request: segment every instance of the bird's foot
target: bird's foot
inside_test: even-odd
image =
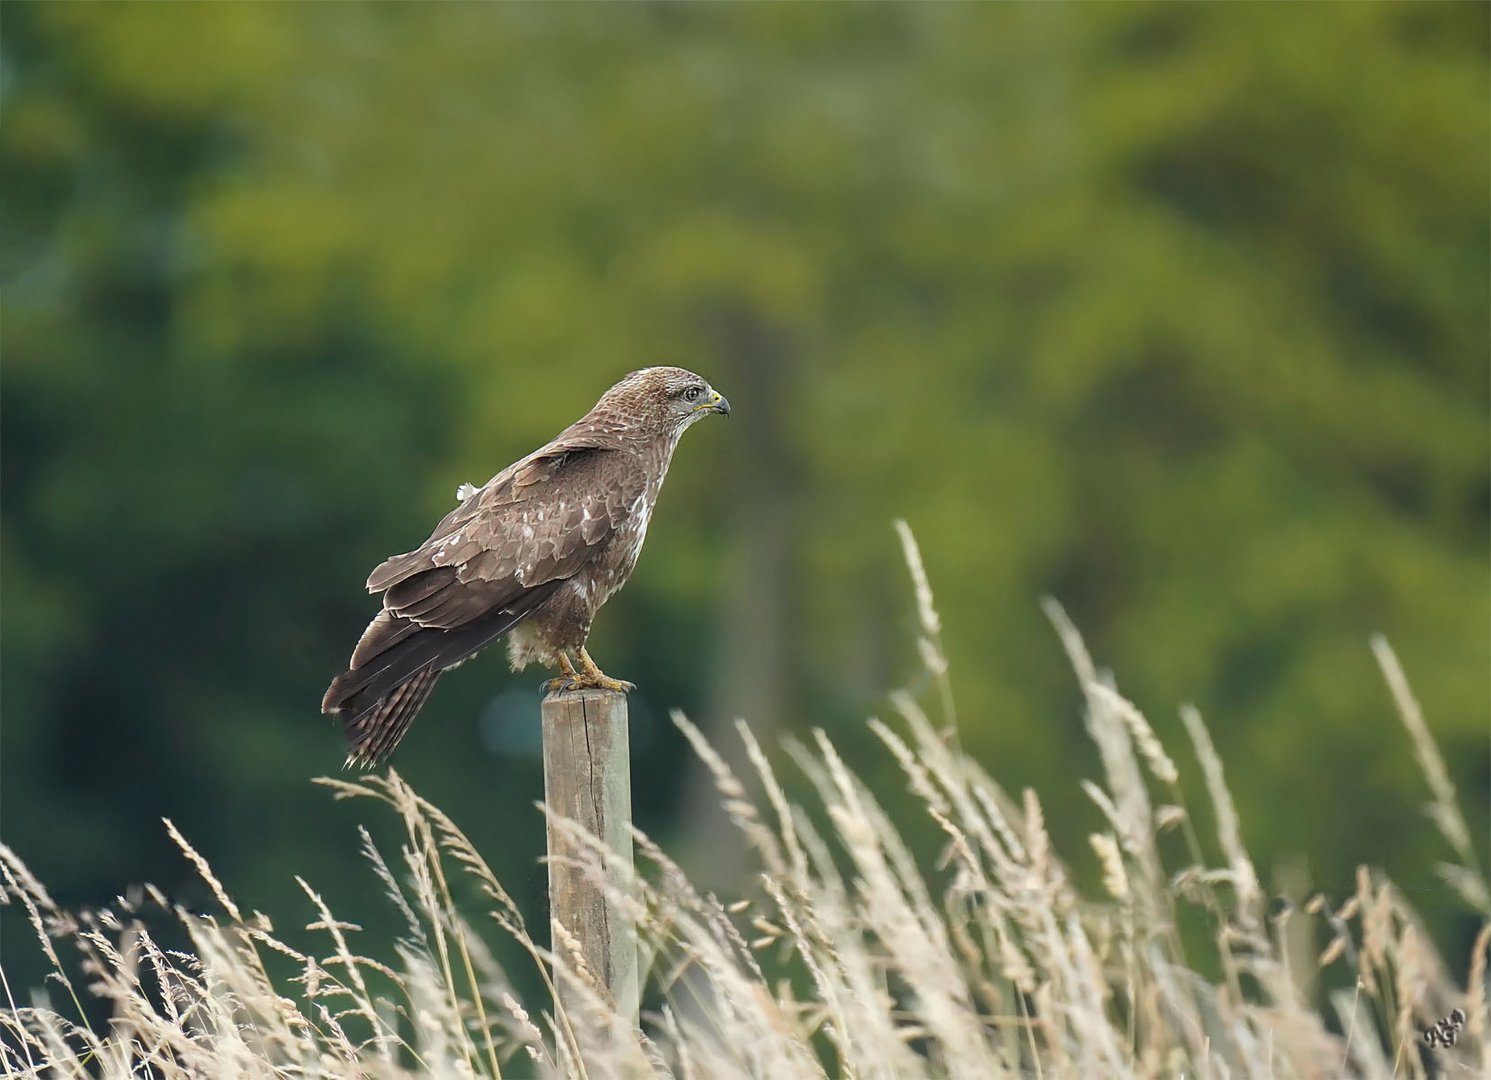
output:
[[[625,694],[636,689],[635,684],[631,682],[612,678],[599,672],[592,684],[595,688],[605,689],[617,693]]]
[[[541,683],[541,687],[549,692],[562,692],[577,688],[577,684],[581,678],[568,657],[563,651],[559,651],[557,657],[561,672],[559,676]]]
[[[584,674],[577,674],[573,677],[563,676],[548,680],[539,685],[548,692],[565,692],[592,689],[601,689],[624,694],[635,689],[635,684],[628,681],[614,679],[598,671],[594,677]]]
[[[563,653],[559,654],[560,675],[539,685],[551,694],[590,689],[601,689],[624,694],[636,689],[633,683],[612,678],[601,671],[589,654],[583,648],[579,650],[580,671],[576,668]]]
[[[635,689],[635,684],[608,676],[602,671],[583,647],[577,651],[581,669],[570,689],[592,688],[609,690],[613,692],[625,694]]]

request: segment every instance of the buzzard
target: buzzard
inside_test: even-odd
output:
[[[463,483],[457,492],[458,503],[417,550],[388,558],[368,576],[367,591],[382,594],[382,608],[364,632],[345,671],[333,680],[322,702],[322,712],[340,716],[349,740],[348,765],[372,766],[393,752],[441,675],[507,633],[514,671],[536,660],[561,672],[545,686],[557,690],[601,687],[624,692],[632,686],[603,674],[584,647],[596,612],[628,579],[637,561],[659,490],[682,432],[706,414],[729,414],[729,402],[698,375],[678,367],[653,367],[632,372],[604,393],[593,409],[545,445],[501,471],[481,487]]]

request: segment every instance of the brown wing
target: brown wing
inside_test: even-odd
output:
[[[369,576],[369,591],[384,591],[384,608],[390,614],[428,627],[451,630],[512,601],[526,591],[573,576],[639,506],[646,482],[642,473],[624,452],[587,447],[531,456],[499,476],[453,511],[418,550],[386,561]]]
[[[403,579],[436,566],[460,566],[471,559],[488,552],[482,576],[494,581],[499,574],[489,555],[509,544],[521,544],[524,525],[535,529],[532,541],[541,547],[550,538],[538,525],[563,525],[543,504],[565,504],[570,511],[582,503],[593,511],[597,503],[611,504],[611,494],[627,494],[622,489],[642,490],[643,478],[613,437],[589,428],[582,419],[545,446],[503,470],[480,488],[473,489],[435,528],[427,541],[414,551],[390,557],[372,571],[367,582],[368,592],[383,592]],[[508,550],[516,564],[519,552]],[[472,575],[462,572],[462,580],[470,580]]]
[[[452,511],[419,549],[384,561],[368,578],[369,591],[383,592],[383,610],[367,629],[354,652],[349,670],[334,680],[323,702],[323,711],[342,712],[349,725],[416,674],[457,664],[521,621],[588,562],[639,505],[646,488],[643,474],[624,452],[598,446],[565,444],[562,438],[502,472]]]

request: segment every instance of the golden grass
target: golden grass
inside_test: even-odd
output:
[[[1037,793],[1009,794],[958,746],[938,618],[912,535],[900,529],[916,590],[924,659],[939,688],[940,727],[910,695],[892,697],[900,722],[870,724],[943,840],[936,860],[911,851],[896,824],[822,731],[787,752],[814,792],[808,807],[789,800],[768,753],[740,726],[753,775],[737,776],[686,718],[674,718],[707,767],[757,863],[747,894],[728,903],[701,892],[654,841],[635,833],[640,869],[612,888],[636,924],[646,980],[641,1028],[616,1015],[580,963],[559,965],[581,1007],[555,1012],[551,947],[530,933],[517,906],[458,827],[398,776],[322,780],[337,798],[373,799],[390,807],[405,827],[398,852],[386,853],[361,834],[370,869],[405,924],[398,942],[363,944],[303,879],[325,945],[308,955],[284,943],[266,916],[245,913],[173,824],[167,830],[219,901],[220,915],[194,915],[147,886],[102,912],[63,912],[13,851],[0,847],[0,900],[31,923],[57,989],[4,987],[0,1057],[5,1076],[200,1077],[827,1077],[1407,1077],[1491,1075],[1485,981],[1491,922],[1475,940],[1469,987],[1457,986],[1399,889],[1363,867],[1339,907],[1322,896],[1270,908],[1246,850],[1220,759],[1196,710],[1181,711],[1216,824],[1220,864],[1208,859],[1179,784],[1180,768],[1140,710],[1099,673],[1060,607],[1046,606],[1085,692],[1087,726],[1103,760],[1104,782],[1082,782],[1107,824],[1089,839],[1101,887],[1086,895],[1047,833]],[[1486,917],[1488,887],[1438,751],[1392,652],[1378,639],[1374,647],[1430,790],[1429,812],[1455,858],[1440,867],[1448,887]],[[522,1002],[471,919],[488,920],[521,946],[548,989],[542,1000]],[[1176,927],[1179,912],[1199,907],[1210,929],[1212,956],[1187,958]],[[145,912],[168,911],[190,934],[190,952],[162,949],[145,927]],[[580,841],[581,860],[600,882],[610,853],[571,822],[558,822]],[[1454,1046],[1428,1047],[1420,1033],[1457,1009],[1466,1017]],[[473,880],[487,902],[485,911],[463,911],[452,899],[452,875]],[[1184,837],[1185,865],[1166,865],[1157,838],[1172,829]],[[270,951],[290,959],[299,974],[277,984],[263,962]],[[1322,968],[1349,973],[1351,990],[1319,995]],[[89,995],[108,1007],[108,1027],[89,1027],[81,1001]],[[553,947],[571,958],[575,945],[562,934]]]

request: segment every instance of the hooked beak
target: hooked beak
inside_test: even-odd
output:
[[[708,410],[724,415],[730,415],[730,406],[729,401],[716,391],[711,391],[711,397],[709,401],[702,403],[695,407],[695,411]]]

